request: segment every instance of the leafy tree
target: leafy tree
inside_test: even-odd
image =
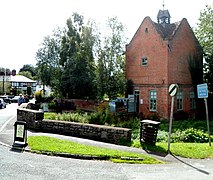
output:
[[[30,71],[23,71],[19,72],[19,75],[22,75],[30,79],[33,79],[32,75]]]
[[[109,34],[102,39],[94,21],[89,21],[85,26],[84,21],[84,17],[76,13],[75,13],[67,20],[66,29],[63,29],[63,32],[58,30],[54,35],[45,37],[40,49],[38,50],[36,55],[38,76],[45,85],[49,85],[64,97],[73,98],[97,98],[95,97],[103,98],[104,95],[108,95],[111,98],[121,95],[124,95],[125,91],[125,79],[124,74],[125,62],[123,53],[125,45],[124,26],[120,23],[116,17],[108,19],[107,25]]]
[[[104,40],[102,44],[101,41],[99,45],[98,56],[98,64],[97,71],[98,79],[97,77],[98,84],[99,94],[102,98],[104,94],[107,94],[110,99],[111,99],[117,96],[124,95],[125,91],[125,78],[124,74],[125,68],[125,63],[124,50],[126,42],[125,33],[125,27],[119,22],[117,17],[112,17],[114,18],[109,18],[107,22],[107,28],[108,35],[104,37]]]
[[[212,109],[213,107],[213,10],[212,6],[207,5],[205,9],[200,12],[200,16],[198,26],[196,30],[195,31],[197,37],[200,43],[203,48],[205,61],[204,66],[204,81],[208,84],[209,92],[208,105],[209,103],[209,109]],[[213,117],[213,114],[210,110],[210,117]]]
[[[27,64],[23,65],[23,67],[19,70],[19,74],[23,72],[30,72],[32,78],[33,77],[37,75],[36,70],[36,69],[33,65],[29,64]]]
[[[61,78],[62,69],[61,71],[59,60],[60,62],[60,55],[59,57],[61,45],[61,39],[64,32],[64,30],[58,28],[54,30],[52,35],[51,36],[47,36],[45,37],[43,42],[38,50],[36,54],[37,64],[38,78],[42,81],[43,85],[48,85],[52,87],[56,92],[60,92],[60,84]]]
[[[195,31],[197,37],[200,43],[203,48],[204,53],[204,57],[206,62],[204,65],[204,78],[208,85],[210,93],[213,93],[213,11],[212,6],[207,5],[205,9],[200,12],[200,16],[198,26],[196,30]]]
[[[4,76],[2,77],[2,81],[0,83],[0,94],[4,94],[4,93],[8,94],[9,92],[10,84],[7,80],[7,77],[5,77],[11,74],[11,73],[10,69],[6,68],[4,68],[0,67],[0,76]]]
[[[94,98],[95,94],[95,65],[94,61],[93,52],[94,38],[92,33],[92,29],[89,25],[87,26],[84,25],[83,17],[75,12],[72,17],[67,20],[67,34],[62,37],[62,41],[60,55],[60,64],[62,67],[63,71],[61,84],[63,96],[71,98]]]

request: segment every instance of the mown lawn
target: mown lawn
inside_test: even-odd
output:
[[[183,157],[190,158],[200,158],[198,159],[207,158],[213,158],[213,144],[209,147],[207,130],[207,124],[206,120],[176,120],[178,121],[173,121],[172,130],[171,143],[170,150],[172,154]],[[116,125],[122,127],[126,127],[132,129],[132,144],[131,146],[144,149],[150,151],[161,153],[167,153],[168,145],[168,137],[169,121],[165,121],[161,122],[158,132],[158,136],[156,146],[150,146],[143,144],[141,146],[139,139],[140,123],[139,119],[131,119],[122,122],[118,120]],[[78,114],[62,114],[55,119],[65,120],[66,119],[72,119],[72,121],[78,121],[80,120],[87,123],[88,119],[92,119],[85,116],[81,116]],[[213,123],[210,119],[211,141],[213,142]],[[53,118],[52,116],[56,114],[46,114],[46,118]],[[112,119],[111,115],[108,119]],[[115,120],[112,122],[116,122]]]
[[[170,150],[173,155],[179,156],[187,158],[203,159],[204,158],[213,158],[213,146],[209,146],[209,143],[188,143],[179,142],[175,143],[171,143],[170,146]],[[167,153],[168,147],[168,143],[164,142],[158,142],[157,141],[156,146],[142,145],[143,149],[154,152],[165,153]],[[139,142],[135,142],[131,145],[134,147],[141,148],[141,144]]]
[[[163,162],[149,156],[142,154],[133,153],[124,151],[113,150],[104,148],[101,148],[93,146],[89,146],[73,142],[68,141],[45,136],[29,136],[28,139],[28,144],[32,151],[37,151],[37,153],[48,153],[53,155],[59,153],[66,153],[80,155],[85,155],[103,157],[107,160],[118,163],[125,163],[144,164],[159,164],[163,163]]]

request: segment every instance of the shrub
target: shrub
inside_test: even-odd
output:
[[[36,91],[38,92],[35,92],[34,96],[35,94],[35,98],[38,103],[42,102],[43,94],[41,91]]]
[[[117,121],[117,125],[120,127],[134,129],[138,129],[139,131],[140,127],[140,119],[139,119],[135,117],[130,117],[129,119],[125,119],[124,117],[124,119],[120,119],[118,123]]]
[[[96,113],[91,113],[89,117],[88,115],[88,122],[91,124],[98,124],[103,125],[104,124],[103,120],[102,113],[98,112]]]
[[[133,129],[132,132],[132,138],[131,136],[132,141],[140,141],[140,129]]]
[[[57,103],[54,101],[52,101],[48,103],[48,108],[51,109],[56,109],[57,107]]]
[[[183,142],[194,142],[201,143],[208,142],[208,134],[206,133],[202,130],[195,129],[193,128],[188,128],[190,129],[185,129],[187,130],[183,131]]]
[[[57,114],[55,113],[44,113],[44,119],[48,119],[55,120],[58,118],[56,118]]]
[[[157,142],[164,142],[168,141],[168,132],[164,131],[158,130],[157,138]]]
[[[188,129],[182,131],[178,130],[171,134],[171,137],[170,142],[192,142],[201,143],[208,142],[208,134],[206,133],[202,130],[200,130],[192,128],[188,128]],[[168,140],[168,132],[159,130],[158,132],[157,139],[158,142],[167,142]]]

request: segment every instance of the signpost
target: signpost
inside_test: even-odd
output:
[[[201,84],[197,85],[197,88],[198,98],[208,98],[208,87],[206,83],[205,84]]]
[[[176,84],[171,84],[169,87],[169,93],[172,98],[171,106],[170,119],[169,131],[168,138],[168,152],[170,152],[170,141],[172,129],[173,114],[174,104],[174,98],[176,95],[178,91],[178,85]]]
[[[208,87],[206,83],[205,84],[201,84],[197,85],[197,88],[198,98],[204,98],[205,107],[206,111],[206,116],[207,124],[208,132],[209,142],[209,146],[211,146],[211,142],[210,131],[209,119],[208,112],[208,106],[207,102],[208,94]]]

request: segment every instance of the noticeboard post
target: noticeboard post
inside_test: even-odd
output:
[[[198,98],[204,98],[204,100],[206,112],[207,127],[208,131],[209,142],[209,146],[211,146],[211,142],[210,131],[209,119],[208,110],[208,105],[207,101],[208,95],[208,87],[206,83],[202,84],[197,85],[197,90]]]
[[[23,147],[27,146],[27,126],[26,122],[22,121],[16,121],[14,125],[14,140],[13,147],[17,147],[18,146]]]

